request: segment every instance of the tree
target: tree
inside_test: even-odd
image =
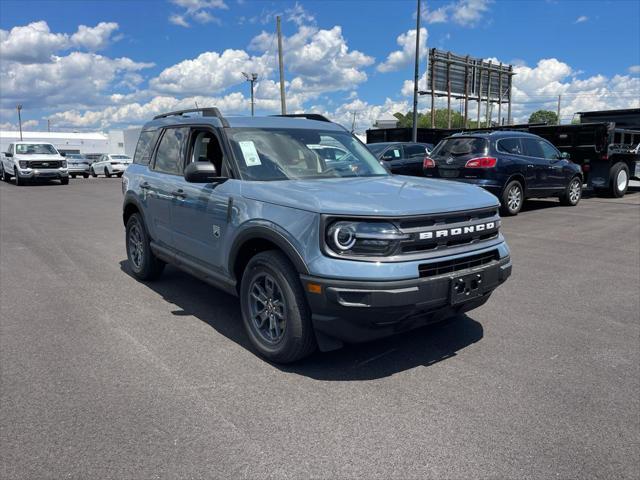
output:
[[[538,110],[531,114],[529,118],[529,123],[546,123],[550,125],[554,125],[558,124],[558,118],[556,112],[551,111],[547,110]]]
[[[447,108],[435,109],[435,123],[434,128],[447,128],[448,124]],[[409,113],[404,114],[400,112],[395,113],[394,115],[398,120],[397,126],[403,128],[411,128],[413,124],[412,111],[407,112]],[[427,111],[426,113],[418,113],[418,128],[431,128],[431,112]],[[451,128],[459,128],[463,127],[464,119],[462,114],[452,109],[451,114]],[[468,122],[471,124],[476,122]],[[481,124],[482,127],[485,124]]]

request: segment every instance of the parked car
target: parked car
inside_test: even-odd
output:
[[[90,165],[91,165],[95,162],[101,159],[101,157],[105,154],[101,153],[87,153],[86,155],[85,153],[85,158],[88,160],[89,164]]]
[[[69,175],[72,179],[79,175],[85,178],[89,178],[89,167],[90,169],[89,161],[84,155],[78,154],[67,154],[66,157]]]
[[[402,175],[423,176],[422,166],[424,159],[430,152],[428,145],[423,143],[403,142],[395,142],[391,143],[385,142],[378,143],[366,144],[369,149],[382,163],[391,173]]]
[[[114,175],[121,177],[128,166],[133,162],[130,156],[119,154],[103,154],[99,159],[91,164],[90,168],[90,172],[93,177],[97,177],[97,175],[102,174],[109,178]]]
[[[499,204],[494,196],[474,186],[421,178],[400,178],[388,174],[366,147],[343,127],[311,113],[308,119],[278,117],[223,117],[216,108],[174,112],[158,116],[142,128],[132,165],[123,174],[123,218],[129,270],[137,279],[148,281],[160,276],[167,262],[239,298],[244,326],[252,346],[263,356],[275,362],[291,362],[310,354],[317,346],[323,351],[339,348],[343,342],[363,342],[455,316],[484,304],[493,291],[511,275],[510,252],[500,232]],[[337,145],[348,154],[349,169],[335,169],[315,152],[317,145]]]
[[[9,182],[12,176],[16,185],[23,185],[29,181],[57,179],[64,185],[68,184],[69,178],[66,158],[52,144],[25,142],[20,141],[10,144],[6,152],[2,154],[2,160],[0,164],[0,175],[5,182]]]
[[[502,215],[517,215],[521,208],[525,199],[558,196],[563,205],[574,206],[578,204],[582,194],[583,177],[580,167],[569,160],[569,155],[560,153],[552,144],[540,137],[532,134],[514,131],[495,131],[486,133],[458,134],[446,138],[439,143],[429,157],[424,160],[424,176],[454,180],[481,186],[500,198]]]

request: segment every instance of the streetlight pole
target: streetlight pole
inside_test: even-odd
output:
[[[243,75],[250,84],[251,100],[251,116],[254,116],[254,104],[255,106],[254,97],[254,84],[258,77],[258,73],[248,73],[242,72]]]
[[[18,104],[16,107],[17,109],[19,124],[20,139],[22,142],[23,138],[22,131],[21,116],[22,104]]]
[[[417,0],[416,30],[415,64],[414,73],[413,107],[413,112],[412,141],[417,142],[417,128],[418,114],[417,110],[418,106],[418,91],[419,69],[419,53],[420,31],[420,0]]]

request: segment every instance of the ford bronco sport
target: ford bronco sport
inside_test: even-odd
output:
[[[223,117],[216,108],[172,112],[157,116],[143,127],[132,164],[123,176],[124,207],[123,212],[128,260],[131,271],[140,281],[158,278],[168,262],[231,294],[239,296],[243,322],[252,346],[267,359],[283,363],[298,360],[318,347],[324,351],[340,347],[343,342],[359,342],[382,337],[469,311],[485,303],[494,289],[511,274],[510,252],[501,234],[498,199],[478,187],[440,180],[390,175],[362,143],[342,127],[316,114],[263,117]],[[345,152],[336,161],[317,154],[319,145],[331,146]]]

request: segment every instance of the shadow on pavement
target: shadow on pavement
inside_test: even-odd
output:
[[[375,379],[385,377],[420,366],[429,366],[454,356],[461,350],[483,339],[483,326],[465,314],[444,322],[424,327],[391,337],[363,344],[347,345],[342,349],[330,352],[318,352],[293,365],[272,365],[279,370],[325,381],[346,381]],[[174,267],[167,266],[161,279],[145,284],[177,308],[172,313],[177,316],[193,316],[208,324],[218,332],[248,350],[252,350],[243,328],[238,299],[214,288]],[[124,259],[120,264],[122,272],[132,276]]]

